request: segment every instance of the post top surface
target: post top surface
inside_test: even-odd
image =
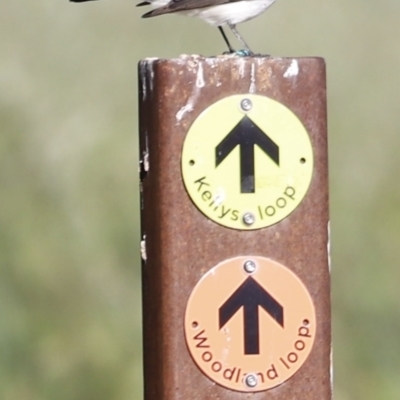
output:
[[[258,55],[242,57],[240,56],[229,54],[225,54],[214,56],[205,56],[194,54],[190,55],[186,54],[182,54],[177,57],[166,59],[155,57],[147,57],[139,61],[139,64],[167,63],[184,64],[188,62],[194,62],[192,61],[203,62],[214,64],[224,62],[236,62],[240,61],[249,62],[255,61],[259,63],[266,62],[270,62],[274,63],[285,62],[296,60],[299,62],[321,62],[325,63],[325,59],[322,57],[311,56],[293,57],[288,56],[286,57],[282,57],[266,55]]]

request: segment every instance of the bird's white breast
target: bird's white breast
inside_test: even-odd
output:
[[[222,26],[228,24],[234,25],[254,18],[265,11],[276,1],[274,0],[244,0],[231,3],[224,4],[203,8],[181,12],[181,14],[198,17],[210,24],[216,26]]]

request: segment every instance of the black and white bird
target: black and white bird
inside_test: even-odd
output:
[[[243,38],[236,29],[236,25],[254,18],[267,10],[276,0],[146,0],[138,4],[138,6],[150,6],[154,8],[152,11],[146,13],[141,17],[147,18],[165,14],[179,14],[199,18],[211,25],[218,27],[227,45],[230,52],[235,52],[222,28],[228,26],[236,37],[244,46],[246,51],[249,55],[253,53]],[[83,2],[91,0],[69,0],[73,2]]]

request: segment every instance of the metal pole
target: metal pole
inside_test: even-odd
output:
[[[331,347],[327,143],[325,63],[321,58],[215,57],[183,56],[172,60],[147,59],[139,63],[140,158],[141,162],[144,358],[145,400],[242,400],[250,398],[256,400],[331,400]]]

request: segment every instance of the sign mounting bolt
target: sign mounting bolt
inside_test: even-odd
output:
[[[247,387],[251,388],[255,388],[257,386],[258,382],[257,378],[255,374],[247,374],[244,380],[245,383]]]
[[[240,104],[242,110],[246,112],[250,111],[252,108],[252,103],[250,99],[249,99],[246,98],[242,100]]]
[[[257,267],[254,261],[250,260],[248,260],[244,263],[243,267],[246,273],[251,274],[255,272],[257,268]]]
[[[249,226],[253,225],[255,221],[255,218],[254,214],[250,213],[251,212],[246,212],[243,216],[242,218],[245,225]]]

